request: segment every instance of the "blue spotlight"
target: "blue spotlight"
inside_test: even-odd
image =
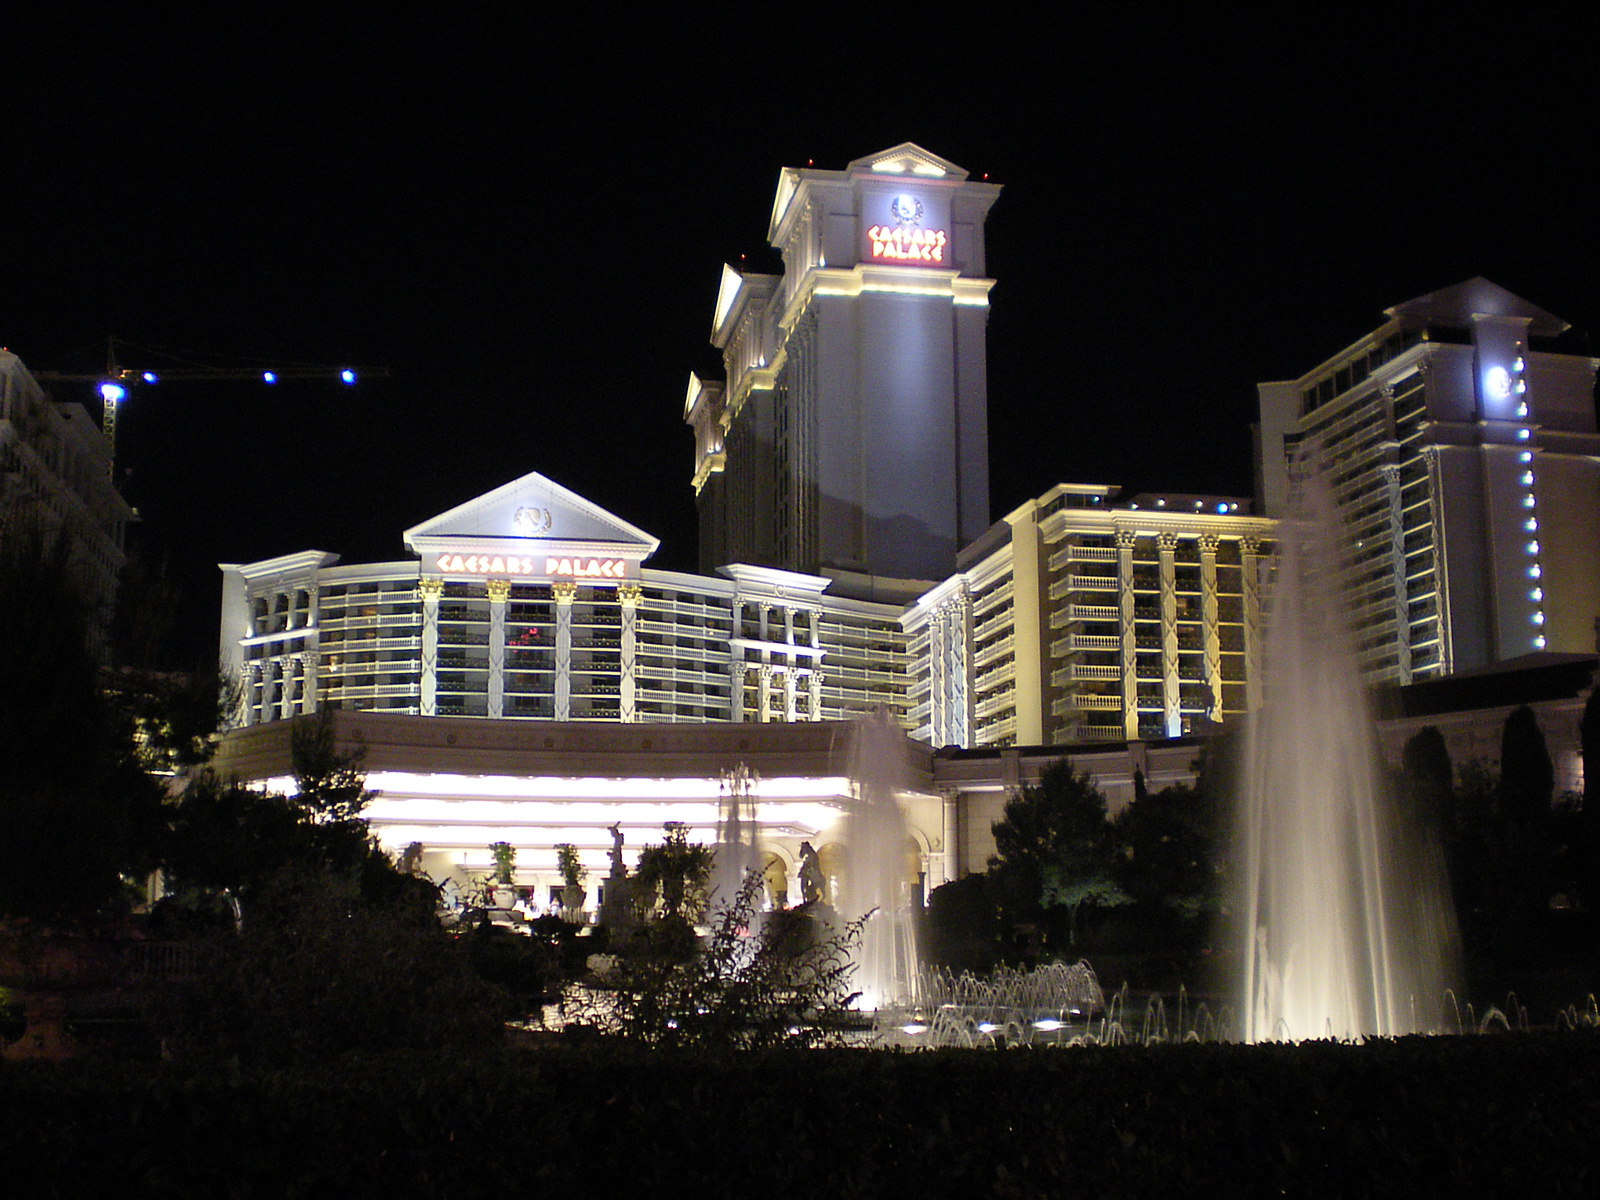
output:
[[[153,372],[146,371],[142,374],[142,378],[145,383],[154,385],[159,382],[158,376]]]
[[[111,405],[119,404],[126,396],[126,390],[121,384],[111,381],[104,381],[99,386],[99,391],[105,403]]]
[[[262,375],[263,382],[267,384],[273,384],[277,382],[277,377],[274,371],[264,371]]]
[[[350,369],[343,369],[340,374],[340,379],[347,385],[353,385],[356,381],[356,373]]]

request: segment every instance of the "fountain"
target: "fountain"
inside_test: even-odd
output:
[[[905,736],[885,712],[855,721],[851,775],[857,789],[845,820],[846,860],[838,904],[846,919],[866,918],[856,956],[854,988],[862,994],[857,1007],[871,1011],[908,1001],[914,992],[918,963],[906,876],[906,827],[896,794],[904,780]]]
[[[1339,581],[1347,541],[1327,478],[1305,470],[1281,530],[1267,634],[1263,705],[1250,722],[1239,812],[1241,864],[1242,1037],[1246,1042],[1407,1034],[1440,1027],[1434,1009],[1448,989],[1454,930],[1440,851],[1418,822],[1405,820],[1388,796]]]
[[[758,774],[741,762],[731,770],[724,772],[720,794],[718,832],[712,877],[712,905],[731,905],[743,884],[747,872],[760,869],[758,848],[759,826],[756,818],[754,794],[759,781]]]

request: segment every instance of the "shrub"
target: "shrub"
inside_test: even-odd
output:
[[[195,979],[164,992],[152,1016],[158,1032],[179,1056],[277,1065],[319,1059],[349,1051],[471,1049],[494,1045],[509,1014],[507,995],[474,976],[464,948],[448,936],[421,904],[380,904],[363,899],[355,876],[291,867],[263,887],[241,931],[210,940]]]
[[[786,1045],[816,1045],[834,1041],[856,1021],[850,1005],[851,952],[860,939],[861,920],[834,928],[815,918],[807,908],[758,914],[763,882],[759,872],[749,872],[732,902],[718,913],[712,932],[704,947],[696,943],[691,926],[671,915],[648,923],[621,954],[604,962],[589,1018],[605,1032],[652,1046],[755,1049]]]

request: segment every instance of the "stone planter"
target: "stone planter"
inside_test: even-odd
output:
[[[583,920],[583,910],[586,897],[586,892],[584,888],[568,884],[564,886],[561,894],[563,917],[567,922],[581,924]]]
[[[109,939],[79,938],[55,935],[0,933],[0,985],[21,996],[26,1026],[23,1036],[3,1049],[7,1059],[36,1058],[56,1061],[72,1056],[77,1046],[65,1028],[68,997],[73,993],[113,987],[127,980],[130,944]]]

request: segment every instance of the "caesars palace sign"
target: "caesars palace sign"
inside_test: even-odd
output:
[[[948,234],[943,230],[922,228],[923,203],[914,196],[903,194],[894,197],[890,204],[890,211],[894,220],[892,224],[873,225],[866,230],[872,260],[917,264],[944,265]]]
[[[470,575],[494,578],[527,577],[605,581],[620,581],[635,576],[637,564],[625,558],[580,556],[520,555],[486,552],[469,553],[445,552],[437,555],[434,568],[439,574]]]

